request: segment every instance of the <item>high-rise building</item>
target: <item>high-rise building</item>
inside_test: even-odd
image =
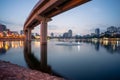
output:
[[[51,33],[51,37],[53,38],[54,37],[54,33]]]
[[[69,32],[66,32],[63,34],[63,38],[72,38],[72,30],[71,29],[67,31]]]
[[[117,31],[120,32],[120,27],[118,27]]]
[[[0,24],[0,32],[2,32],[6,30],[6,26],[2,24]]]
[[[72,38],[72,31],[71,28],[68,32],[68,38]]]
[[[100,29],[98,28],[96,28],[95,30],[95,34],[98,38],[100,34]]]
[[[66,31],[63,35],[63,38],[68,38],[68,33]]]
[[[22,31],[21,29],[20,34],[23,35],[24,33],[23,29]]]

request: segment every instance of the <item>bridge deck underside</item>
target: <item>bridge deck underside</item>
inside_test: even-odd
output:
[[[24,30],[26,30],[28,28],[33,28],[39,24],[40,24],[40,21],[41,17],[51,18],[59,14],[75,7],[85,3],[91,0],[40,0],[33,9],[31,13],[27,19],[24,26]],[[38,18],[40,19],[37,19]]]

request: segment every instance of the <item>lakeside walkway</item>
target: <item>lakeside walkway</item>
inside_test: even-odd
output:
[[[52,76],[46,73],[38,72],[40,71],[33,70],[19,66],[15,64],[9,63],[11,62],[1,61],[0,59],[0,80],[65,80],[63,78],[55,77],[57,76]]]

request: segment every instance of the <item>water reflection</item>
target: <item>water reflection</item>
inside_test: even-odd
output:
[[[31,42],[24,42],[24,54],[25,60],[29,68],[31,68],[31,69],[40,71],[54,75],[59,76],[61,76],[59,74],[54,72],[51,68],[52,67],[48,65],[47,62],[47,43],[46,45],[42,45],[41,43],[40,48],[41,52],[40,53],[41,58],[40,59],[42,60],[38,60],[34,55],[34,54],[31,49]]]
[[[108,41],[106,40],[102,41],[90,41],[79,43],[82,45],[78,46],[59,46],[54,44],[58,43],[60,42],[49,42],[48,45],[40,45],[40,43],[38,42],[33,41],[33,42],[10,41],[6,41],[0,42],[0,53],[4,54],[5,52],[9,53],[1,56],[0,54],[0,59],[8,61],[10,61],[13,63],[21,65],[32,69],[37,70],[48,73],[54,75],[60,76],[61,78],[61,74],[66,80],[66,76],[68,79],[75,80],[83,80],[83,78],[92,80],[95,78],[99,78],[102,80],[104,79],[104,77],[108,78],[108,80],[112,77],[114,80],[116,76],[117,77],[119,78],[120,72],[120,60],[119,56],[113,55],[110,54],[120,53],[120,41]],[[40,60],[38,56],[35,55],[39,55],[40,56]],[[24,48],[20,48],[23,46],[24,46]],[[100,55],[98,54],[99,52],[100,54]],[[40,49],[40,54],[39,52]],[[49,63],[48,61],[49,59]]]
[[[120,41],[111,41],[107,42],[107,44],[103,44],[104,42],[101,43],[104,48],[110,53],[116,53],[114,52],[120,53]]]
[[[98,51],[99,51],[100,46],[100,42],[98,41],[94,41],[92,42],[95,46],[95,50]]]
[[[114,41],[102,40],[104,41],[99,41],[85,42],[85,43],[89,44],[90,43],[94,45],[95,46],[95,50],[98,51],[99,51],[99,49],[103,47],[105,49],[109,52],[107,53],[113,53],[111,54],[116,53],[120,53],[120,41]],[[31,42],[29,43],[24,43],[24,41],[0,41],[0,54],[4,54],[9,50],[12,48],[17,48],[21,47],[21,49],[24,45],[26,49],[27,46],[28,52],[26,53],[30,53],[31,51]],[[42,57],[41,57],[41,61],[46,58],[44,57],[47,57],[47,45],[40,45],[41,47],[41,56],[44,56]],[[80,46],[78,46],[78,52],[80,50]],[[70,49],[68,50],[71,50],[71,47],[69,47]],[[39,46],[37,42],[36,44]],[[46,60],[45,62],[47,62]],[[45,54],[42,54],[43,53]],[[47,61],[47,58],[46,59]]]
[[[99,51],[100,45],[102,46],[100,47],[104,47],[108,52],[109,53],[120,53],[120,41],[111,41],[106,40],[102,41],[98,41],[96,42],[92,41],[91,43],[95,45],[95,50],[98,51]]]
[[[23,41],[0,41],[0,54],[5,54],[10,48],[14,48],[23,47]]]

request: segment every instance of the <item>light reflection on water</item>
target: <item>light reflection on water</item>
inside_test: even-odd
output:
[[[73,45],[75,46],[69,45],[67,44],[69,46],[59,45],[55,45],[57,44],[61,44],[61,42],[55,41],[49,41],[47,45],[40,45],[40,42],[38,41],[29,42],[17,41],[5,41],[7,42],[0,41],[0,59],[2,60],[9,61],[16,64],[33,69],[39,70],[53,75],[61,76],[67,79],[78,80],[101,80],[108,80],[113,79],[111,80],[120,79],[120,41],[105,41],[97,42],[99,41],[91,42],[80,42],[80,45]],[[66,43],[67,42],[62,42],[62,44],[66,44]]]

